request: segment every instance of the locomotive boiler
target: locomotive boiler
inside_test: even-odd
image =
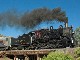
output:
[[[64,29],[62,25],[60,25],[58,29],[54,29],[53,26],[50,26],[50,29],[42,29],[34,31],[34,33],[32,32],[29,33],[29,36],[31,33],[31,39],[32,37],[31,42],[32,40],[32,45],[34,48],[35,49],[47,49],[60,48],[73,47],[75,46],[75,40],[73,36],[74,33],[73,32],[72,26],[70,27],[65,27]]]
[[[19,38],[10,38],[12,39],[6,41],[10,41],[8,43],[7,49],[6,47],[6,50],[11,50],[9,49],[14,50],[22,50],[23,49],[28,50],[32,49],[30,50],[39,49],[52,49],[59,48],[74,47],[75,46],[75,42],[76,42],[73,35],[74,35],[73,31],[73,27],[72,26],[70,27],[66,26],[68,27],[64,27],[61,25],[56,29],[55,30],[53,26],[49,26],[51,27],[48,29],[43,29],[32,31],[26,34],[22,34],[24,35],[17,37]]]

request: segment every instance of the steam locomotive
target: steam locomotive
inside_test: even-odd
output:
[[[64,27],[61,25],[58,27],[60,28],[54,29],[53,26],[49,26],[51,27],[48,29],[43,29],[32,31],[26,34],[22,34],[24,35],[17,37],[19,38],[13,38],[12,36],[12,38],[8,40],[7,39],[8,43],[6,47],[5,46],[6,50],[22,50],[23,49],[28,50],[32,49],[30,50],[39,49],[52,49],[59,48],[74,47],[75,46],[75,42],[76,42],[73,35],[74,35],[73,31],[73,27],[72,26],[70,27]]]
[[[73,32],[72,25],[71,27],[63,28],[63,27],[61,24],[58,29],[53,29],[53,26],[50,26],[50,29],[43,29],[30,32],[29,33],[29,34],[31,38],[31,44],[32,48],[30,49],[34,48],[32,49],[49,49],[60,48],[73,47],[75,46],[75,40],[73,36],[74,33]]]
[[[17,37],[19,38],[12,38],[9,40],[9,44],[6,49],[8,50],[12,49],[10,50],[22,50],[23,49],[28,50],[32,49],[30,50],[39,49],[52,49],[59,48],[74,47],[75,45],[75,40],[73,35],[74,35],[73,31],[73,27],[72,26],[70,27],[63,27],[61,24],[58,29],[54,29],[53,26],[49,26],[51,27],[48,29],[42,29],[34,31],[32,31],[27,34],[22,34],[24,35]]]

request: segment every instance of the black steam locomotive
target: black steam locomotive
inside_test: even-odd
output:
[[[42,29],[34,31],[32,31],[27,34],[22,34],[24,35],[17,37],[19,38],[11,38],[11,44],[9,48],[10,49],[20,49],[18,50],[23,49],[27,50],[34,49],[49,49],[60,48],[73,47],[75,46],[75,40],[73,36],[74,33],[73,32],[72,26],[70,27],[63,27],[61,24],[58,29],[54,29],[53,26],[50,26],[50,29]]]

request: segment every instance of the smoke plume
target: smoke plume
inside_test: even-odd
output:
[[[26,12],[22,15],[19,14],[14,11],[10,11],[3,13],[0,14],[0,26],[4,26],[7,25],[12,27],[13,26],[18,26],[25,27],[31,29],[29,28],[34,28],[35,26],[40,24],[41,22],[48,21],[53,21],[64,22],[68,22],[68,18],[66,16],[65,12],[60,9],[62,8],[47,9],[49,8],[37,8],[39,9],[35,9],[29,12]]]

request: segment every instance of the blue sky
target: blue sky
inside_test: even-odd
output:
[[[1,13],[6,11],[15,9],[16,10],[20,13],[22,13],[26,11],[30,11],[37,8],[46,7],[52,9],[56,8],[57,7],[61,7],[61,8],[64,12],[65,10],[69,21],[69,27],[71,25],[73,25],[74,29],[74,30],[78,27],[80,26],[80,0],[0,0],[0,13]],[[21,30],[17,28],[13,27],[11,28],[7,26],[8,27],[2,28],[4,29],[0,28],[0,34],[2,34],[8,36],[12,36],[16,37],[20,35],[21,34],[25,33],[26,31],[25,30]],[[55,28],[59,26],[60,24],[65,25],[62,23],[54,23],[53,25]],[[44,23],[43,23],[39,26],[44,26],[42,27],[48,26]]]

